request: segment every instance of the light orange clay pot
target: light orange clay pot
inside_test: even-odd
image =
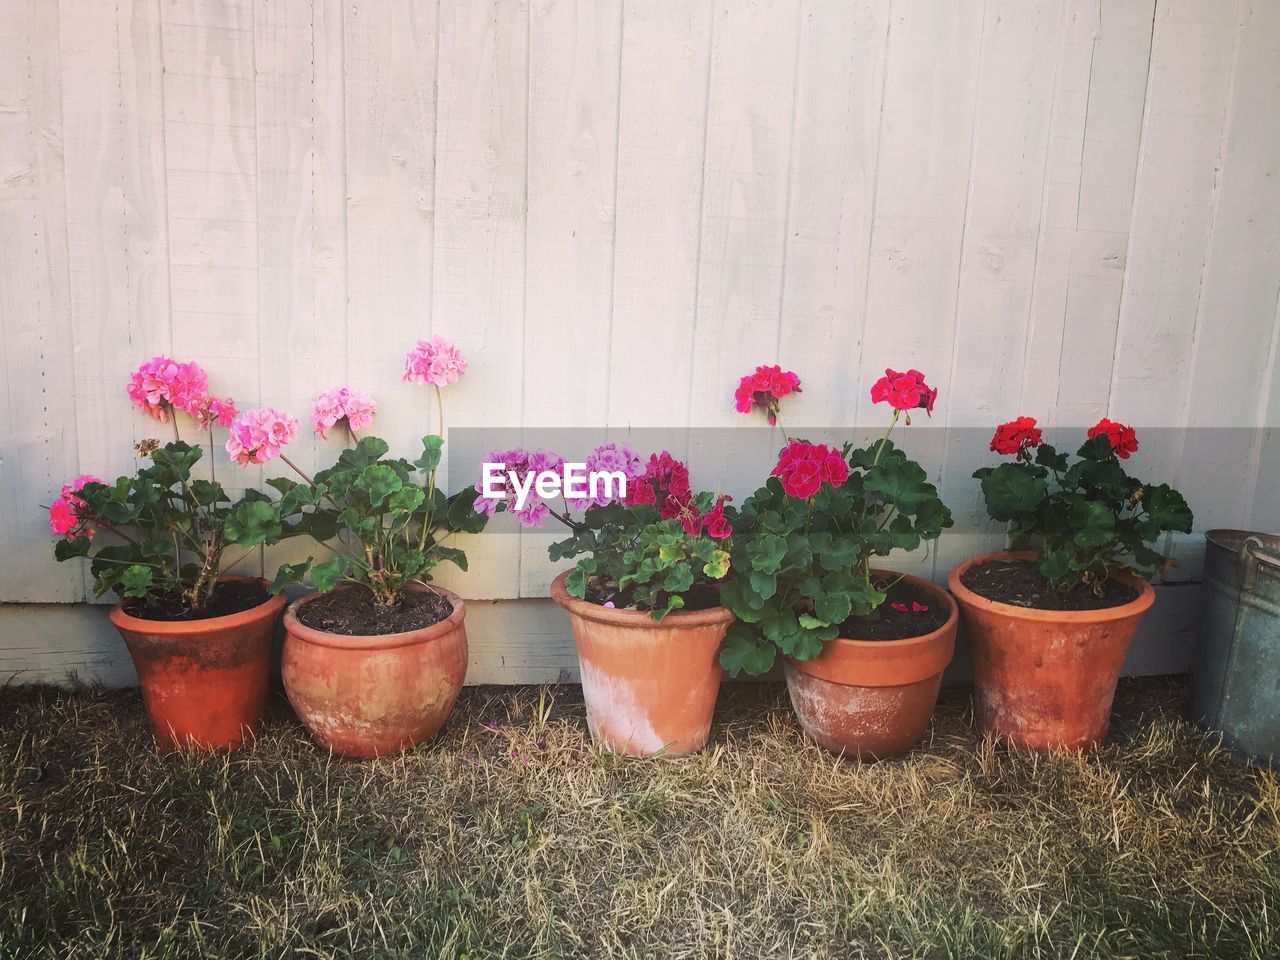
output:
[[[1128,648],[1142,616],[1155,601],[1154,589],[1145,580],[1123,573],[1113,577],[1140,591],[1132,602],[1105,610],[1067,611],[1032,609],[989,600],[966,588],[960,578],[971,566],[993,560],[1036,559],[1033,552],[997,552],[973,558],[952,570],[947,583],[957,599],[973,657],[973,696],[979,728],[1011,743],[1039,750],[1092,748],[1105,739],[1118,676]]]
[[[784,671],[792,705],[806,733],[824,748],[858,759],[886,759],[908,752],[923,736],[935,708],[944,669],[952,659],[958,620],[955,603],[945,591],[918,577],[886,571],[873,571],[880,578],[901,578],[928,593],[934,602],[950,611],[944,624],[929,634],[898,640],[866,640],[839,638],[827,642],[818,656],[808,661],[784,660]]]
[[[568,612],[576,642],[589,730],[593,738],[613,752],[630,756],[679,756],[699,751],[707,740],[722,673],[718,660],[721,641],[734,618],[728,608],[673,612],[658,623],[645,611],[608,608],[569,596],[565,584],[567,573],[562,574],[551,585],[551,597]]]
[[[313,737],[336,754],[351,757],[371,757],[401,750],[434,736],[444,724],[463,685],[468,659],[464,602],[451,592],[433,587],[449,599],[454,610],[446,620],[421,629],[380,636],[350,636],[315,630],[299,622],[297,612],[319,594],[304,597],[291,604],[285,615],[286,638],[282,657],[282,677],[290,703]]]
[[[120,632],[136,668],[147,714],[159,748],[233,748],[259,728],[267,708],[270,652],[275,627],[286,602],[283,597],[273,597],[257,607],[231,615],[193,621],[160,621],[132,617],[119,604],[110,612],[110,620]],[[223,577],[221,582],[253,580],[245,577]]]

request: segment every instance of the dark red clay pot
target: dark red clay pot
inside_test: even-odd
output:
[[[136,668],[144,702],[157,745],[162,748],[233,748],[258,729],[266,713],[271,646],[276,624],[286,601],[282,595],[241,613],[195,621],[159,621],[132,617],[119,604],[112,609],[109,617],[121,634]],[[254,580],[246,577],[224,577],[221,581]]]
[[[615,753],[631,756],[680,756],[700,751],[707,740],[722,673],[718,658],[721,641],[734,618],[728,608],[675,612],[656,623],[646,611],[608,608],[569,596],[565,584],[567,573],[560,574],[551,585],[552,598],[569,613],[578,654],[590,736]]]
[[[444,724],[463,685],[468,661],[468,647],[464,622],[466,610],[462,600],[447,590],[433,587],[449,599],[454,610],[446,620],[418,630],[379,636],[350,636],[315,630],[299,622],[296,611],[319,595],[315,594],[296,600],[285,613],[286,638],[282,658],[282,677],[290,703],[315,740],[336,754],[349,757],[371,757],[398,751],[433,737]]]
[[[944,625],[926,635],[898,640],[863,640],[841,637],[826,643],[818,656],[808,661],[784,660],[784,671],[792,704],[806,734],[826,749],[859,759],[886,759],[908,752],[924,736],[938,697],[943,671],[952,659],[958,620],[956,604],[945,590],[917,577],[875,570],[879,576],[900,577],[928,593],[934,602],[950,611]]]
[[[973,565],[992,560],[1035,559],[1035,552],[1005,552],[977,556],[951,570],[947,584],[959,603],[973,658],[973,697],[979,729],[1014,744],[1039,750],[1092,748],[1105,739],[1118,676],[1131,640],[1141,619],[1155,600],[1154,590],[1147,581],[1124,573],[1114,577],[1140,591],[1136,599],[1122,606],[1092,611],[1060,611],[1025,608],[986,599],[965,587],[960,578]]]

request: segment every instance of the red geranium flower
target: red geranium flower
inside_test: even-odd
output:
[[[1018,454],[1023,450],[1038,446],[1042,443],[1042,431],[1038,428],[1036,418],[1021,416],[1012,421],[999,425],[990,444],[990,450],[1001,454],[1010,455]]]
[[[931,415],[938,393],[937,389],[929,387],[920,371],[912,369],[902,373],[886,368],[885,375],[872,385],[870,392],[873,403],[887,402],[897,410],[906,411],[917,409],[925,409],[927,414]],[[908,412],[906,419],[910,424],[910,416]]]
[[[842,484],[848,477],[848,465],[838,451],[825,445],[817,445],[794,441],[780,453],[778,462],[770,475],[781,477],[783,489],[790,496],[800,499],[807,499],[815,494],[825,481],[835,486]]]
[[[735,391],[735,408],[740,413],[749,413],[756,405],[765,410],[770,426],[776,423],[779,404],[782,398],[792,393],[801,392],[800,379],[794,372],[784,371],[777,365],[770,366],[760,365],[752,374],[742,377]]]
[[[731,498],[727,495],[722,495],[717,498],[712,508],[702,517],[702,526],[708,536],[714,539],[724,539],[731,535],[732,528],[724,514],[724,504]]]
[[[1126,459],[1139,448],[1134,428],[1103,417],[1097,424],[1088,431],[1088,437],[1093,438],[1101,434],[1106,434],[1115,454],[1122,459]]]
[[[662,518],[667,519],[683,514],[692,497],[687,466],[664,450],[660,455],[652,454],[641,478],[627,485],[627,497],[625,502],[629,505],[656,503]]]

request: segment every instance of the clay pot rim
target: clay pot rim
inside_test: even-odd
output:
[[[446,596],[454,608],[449,617],[425,627],[390,634],[374,635],[350,635],[318,630],[302,623],[297,616],[297,610],[307,603],[325,595],[320,592],[312,592],[293,601],[285,612],[284,624],[287,634],[319,646],[348,650],[382,650],[426,643],[452,632],[463,624],[466,611],[465,603],[460,597],[443,587],[410,585],[410,589],[421,591],[430,590]]]
[[[850,684],[846,672],[860,675],[855,685],[872,686],[895,686],[916,683],[934,676],[944,670],[954,655],[954,646],[960,612],[956,600],[942,587],[920,577],[898,571],[873,569],[873,575],[901,578],[924,590],[937,601],[948,606],[948,616],[941,626],[925,634],[893,640],[880,640],[838,637],[826,642],[818,655],[806,662],[785,656],[785,662],[791,669],[835,683]]]
[[[109,619],[118,629],[139,633],[185,637],[199,636],[231,630],[259,621],[266,615],[277,616],[287,603],[287,598],[282,594],[278,594],[256,606],[233,614],[197,620],[153,620],[135,617],[124,611],[122,601],[114,606],[109,613]],[[269,589],[269,583],[263,578],[239,575],[219,576],[219,582],[256,582]]]
[[[551,597],[559,605],[571,613],[586,619],[614,626],[641,629],[650,629],[696,627],[732,622],[735,618],[730,608],[720,606],[696,611],[677,610],[669,614],[660,622],[654,621],[649,612],[630,609],[607,608],[569,595],[565,583],[570,571],[564,571],[553,580],[550,589]]]
[[[948,576],[947,585],[958,601],[975,609],[989,611],[1009,618],[1035,622],[1049,622],[1071,624],[1102,623],[1125,619],[1145,613],[1155,602],[1155,591],[1149,582],[1128,572],[1116,571],[1110,578],[1137,589],[1140,593],[1132,601],[1118,606],[1092,610],[1068,611],[1025,607],[988,599],[965,587],[961,580],[963,573],[971,567],[984,562],[996,560],[1035,560],[1039,555],[1034,551],[995,551],[971,558],[952,569]]]

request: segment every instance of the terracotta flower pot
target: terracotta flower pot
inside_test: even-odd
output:
[[[569,596],[565,584],[567,573],[562,574],[551,585],[551,597],[568,612],[576,643],[590,736],[614,752],[630,756],[683,755],[699,751],[707,740],[722,673],[718,660],[721,641],[734,616],[727,608],[674,612],[658,623],[646,612],[608,608]]]
[[[1128,604],[1100,610],[1064,611],[1026,608],[986,599],[965,587],[960,578],[970,567],[991,560],[1036,559],[1033,552],[997,552],[973,558],[952,570],[947,582],[957,600],[972,651],[975,712],[980,729],[1015,744],[1039,750],[1093,748],[1106,737],[1114,693],[1122,663],[1141,618],[1155,600],[1154,590],[1145,580],[1126,574],[1116,574],[1114,578],[1138,590],[1138,596]]]
[[[266,713],[271,645],[277,621],[285,605],[284,597],[273,597],[257,607],[234,614],[201,620],[181,621],[149,620],[130,616],[119,603],[112,610],[109,617],[122,636],[136,668],[145,705],[158,747],[169,749],[191,747],[234,748],[258,728]],[[224,577],[222,581],[251,581],[256,578]]]
[[[949,612],[944,624],[927,635],[897,640],[864,640],[841,637],[826,643],[818,656],[806,662],[785,658],[784,671],[792,704],[805,732],[825,749],[861,759],[884,759],[904,754],[922,738],[935,707],[944,669],[952,659],[958,620],[955,603],[945,591],[918,577],[877,570],[880,576],[898,576],[922,590]]]
[[[453,605],[453,613],[445,620],[420,629],[379,636],[351,636],[317,630],[300,623],[297,611],[320,595],[315,593],[292,603],[284,616],[286,636],[282,660],[282,677],[290,704],[315,739],[336,754],[351,757],[370,757],[398,751],[434,736],[444,724],[462,687],[468,660],[464,602],[450,591],[440,590]]]

